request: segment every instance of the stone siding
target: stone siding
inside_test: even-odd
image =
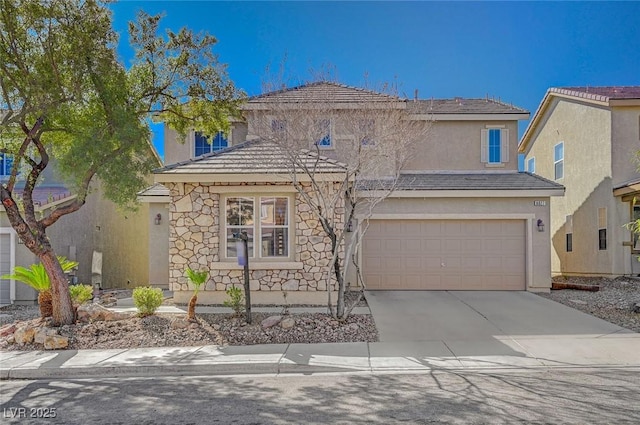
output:
[[[202,290],[209,291],[224,291],[234,285],[243,286],[243,271],[237,268],[221,269],[215,263],[235,263],[236,259],[225,259],[220,250],[224,247],[221,233],[224,229],[224,223],[221,187],[225,188],[224,195],[236,195],[227,188],[235,185],[228,183],[165,183],[170,191],[171,201],[170,205],[169,256],[170,271],[169,280],[170,290],[185,291],[193,289],[184,274],[188,266],[194,269],[208,269],[210,278]],[[288,248],[293,254],[290,258],[262,261],[250,259],[250,286],[252,291],[327,291],[327,281],[331,256],[331,241],[324,233],[321,224],[301,195],[295,192],[294,226],[292,226],[294,244]],[[340,230],[344,228],[345,208],[342,200],[340,204],[333,207],[336,218],[336,227]],[[264,184],[239,183],[235,186],[256,186],[256,191],[246,195],[280,195],[280,192],[260,192]],[[288,264],[286,268],[276,269],[263,267],[270,261]],[[328,183],[329,190],[338,191],[339,184]],[[303,189],[308,193],[312,193],[308,183]],[[335,289],[335,279],[331,278],[331,289]],[[344,245],[340,247],[341,259],[344,254]],[[284,190],[281,194],[292,194]],[[274,187],[279,184],[267,184]]]

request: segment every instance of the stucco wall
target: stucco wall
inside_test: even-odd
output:
[[[569,100],[554,98],[541,122],[532,137],[526,159],[536,157],[536,174],[554,181],[554,145],[564,141],[564,178],[556,181],[566,187],[565,197],[551,198],[552,274],[575,274],[610,275],[624,274],[627,261],[621,238],[624,232],[620,230],[623,223],[623,215],[620,200],[613,197],[613,169],[621,168],[620,176],[628,174],[628,168],[618,165],[612,166],[612,117],[610,111],[606,108]],[[607,250],[598,250],[598,208],[607,208]],[[566,215],[573,215],[573,252],[566,252]],[[621,152],[615,152],[616,159],[622,157]],[[627,206],[626,221],[629,215]]]
[[[179,141],[177,134],[174,130],[164,125],[164,164],[171,164],[192,159],[194,154],[194,132],[189,133],[184,143]],[[233,146],[246,141],[247,135],[247,124],[243,122],[232,122],[231,132],[228,137],[229,146]]]
[[[270,261],[252,261],[250,265],[251,270],[250,285],[252,291],[274,291],[303,292],[326,291],[328,282],[327,273],[331,256],[329,238],[325,236],[320,224],[311,212],[309,206],[300,195],[292,191],[290,185],[272,184],[268,193],[259,185],[243,183],[233,185],[224,183],[166,183],[171,195],[169,241],[170,290],[179,291],[193,290],[184,274],[188,266],[194,269],[207,269],[210,277],[203,290],[223,292],[231,286],[243,284],[241,267],[236,265],[236,259],[225,259],[221,253],[222,245],[221,198],[229,194],[234,194],[234,186],[245,195],[294,195],[295,205],[292,216],[294,225],[289,258]],[[335,207],[337,228],[341,229],[344,224],[344,204]],[[273,186],[282,186],[282,192],[277,191]],[[331,286],[336,285],[332,279]]]
[[[551,279],[550,269],[551,259],[548,224],[550,219],[550,197],[521,198],[388,198],[375,208],[373,218],[399,218],[408,217],[419,219],[504,219],[509,218],[527,220],[529,227],[527,238],[532,238],[526,242],[531,245],[531,252],[526,253],[531,259],[527,288],[534,291],[550,289]],[[545,232],[538,232],[536,224],[539,218],[545,223]],[[537,201],[542,201],[545,205],[533,205]]]
[[[636,179],[640,178],[639,163],[637,162],[640,149],[640,106],[628,107],[614,107],[611,114],[612,124],[612,131],[611,135],[612,143],[612,160],[613,164],[612,171],[612,183],[614,187],[620,184]]]
[[[149,284],[154,287],[159,287],[165,289],[169,289],[169,209],[167,203],[149,203],[148,225],[150,229],[149,234]],[[160,213],[160,224],[156,224],[156,217]]]
[[[491,122],[465,121],[437,121],[432,124],[428,139],[416,145],[413,157],[403,169],[412,171],[435,170],[486,170],[490,171],[503,170],[518,171],[517,151],[518,135],[517,121]],[[502,166],[491,166],[481,162],[481,130],[486,129],[487,124],[494,126],[502,126],[509,130],[509,161]]]

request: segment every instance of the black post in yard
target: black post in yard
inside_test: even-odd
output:
[[[242,231],[240,234],[240,238],[243,242],[243,246],[245,255],[244,270],[244,280],[245,300],[246,320],[247,324],[251,324],[252,322],[251,306],[250,293],[249,262],[248,243],[248,236],[246,231]]]

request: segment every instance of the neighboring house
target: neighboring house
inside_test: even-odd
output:
[[[522,138],[519,151],[526,155],[525,162],[528,170],[566,186],[565,198],[552,198],[550,232],[553,247],[552,270],[553,275],[593,275],[612,276],[640,274],[640,265],[637,260],[640,250],[638,237],[625,228],[625,224],[640,217],[640,174],[637,154],[640,149],[640,87],[584,87],[552,88],[548,90]]]
[[[102,289],[119,288],[127,288],[149,284],[148,259],[149,226],[147,220],[149,205],[141,204],[139,210],[123,212],[112,202],[103,198],[99,182],[95,182],[83,208],[71,214],[64,216],[46,231],[57,254],[79,262],[78,270],[73,273],[78,283],[99,285]],[[20,241],[10,224],[3,207],[0,205],[0,275],[9,274],[15,265],[28,266],[39,261]],[[41,177],[42,183],[37,186],[33,193],[37,212],[44,212],[73,200],[77,196],[67,189],[56,173],[53,159]],[[12,303],[21,304],[31,304],[37,301],[37,293],[25,284],[4,279],[0,283],[0,305]],[[6,180],[11,168],[5,167],[0,170],[0,183]],[[7,155],[2,157],[0,164],[6,164]],[[15,194],[20,192],[18,187]]]
[[[410,120],[432,126],[429,138],[421,142],[404,168],[397,190],[374,210],[363,243],[361,261],[367,289],[444,290],[510,290],[549,291],[550,283],[549,205],[551,197],[562,196],[563,186],[537,176],[517,171],[517,121],[530,117],[528,111],[490,99],[402,99],[343,85],[322,82],[252,97],[242,108],[246,121],[233,123],[225,148],[197,158],[199,136],[192,131],[185,144],[177,144],[174,132],[165,131],[166,166],[156,172],[155,198],[145,191],[140,195],[162,207],[161,199],[169,199],[169,242],[166,268],[176,300],[186,302],[191,294],[183,271],[188,267],[210,269],[210,278],[199,298],[203,302],[219,302],[226,297],[225,288],[241,283],[242,269],[237,265],[233,232],[244,229],[255,235],[251,264],[252,301],[257,302],[282,302],[282,290],[288,291],[287,299],[325,303],[327,251],[321,228],[293,187],[288,172],[269,165],[270,148],[256,129],[257,117],[285,103],[296,109],[314,108],[313,98],[332,99],[332,116],[326,119],[327,136],[318,141],[323,156],[317,159],[326,170],[328,183],[341,173],[340,143],[352,136],[342,133],[341,120],[357,112],[362,102],[375,102],[378,108],[397,108]],[[282,131],[287,120],[274,115],[272,131]],[[261,220],[253,220],[253,212],[260,212]]]

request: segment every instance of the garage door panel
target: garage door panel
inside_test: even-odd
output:
[[[372,220],[363,243],[363,267],[368,289],[419,289],[442,290],[504,289],[525,290],[525,220]]]

